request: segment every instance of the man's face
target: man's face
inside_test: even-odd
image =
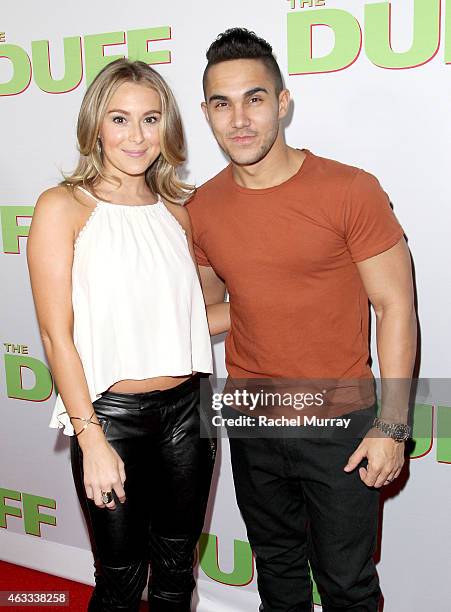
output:
[[[262,61],[251,59],[225,61],[212,66],[207,73],[206,90],[206,101],[202,103],[203,110],[219,145],[234,164],[245,166],[255,164],[264,158],[271,149],[279,133],[279,121],[286,114],[289,101],[289,91],[283,90],[277,97],[273,77]]]

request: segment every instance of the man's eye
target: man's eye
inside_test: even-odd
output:
[[[250,102],[260,102],[261,100],[262,99],[258,97],[254,97],[250,99]]]
[[[225,102],[219,102],[216,104],[216,108],[223,108],[227,106],[227,103]]]

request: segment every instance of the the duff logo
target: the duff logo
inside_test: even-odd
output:
[[[4,75],[0,75],[0,96],[19,95],[28,88],[33,78],[37,86],[46,93],[57,94],[70,92],[77,88],[85,77],[88,85],[102,68],[116,59],[126,57],[135,60],[140,60],[150,65],[172,63],[171,51],[165,46],[172,38],[171,26],[160,26],[151,28],[145,28],[123,31],[107,32],[82,36],[69,36],[63,38],[64,71],[61,78],[55,78],[52,72],[52,46],[47,39],[31,41],[31,52],[16,44],[7,43],[1,47],[0,60],[9,64],[11,76],[8,81],[1,81]],[[119,46],[118,53],[114,54],[106,52],[110,48]]]
[[[5,349],[4,362],[7,397],[14,399],[41,402],[46,401],[51,395],[53,391],[53,380],[46,364],[40,360],[30,356],[27,345],[4,342],[3,344]]]

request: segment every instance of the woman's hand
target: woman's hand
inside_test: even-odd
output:
[[[126,478],[124,464],[118,453],[108,442],[102,432],[88,432],[89,427],[79,436],[79,441],[83,454],[84,485],[87,497],[93,500],[97,507],[102,508],[107,508],[114,510],[116,506],[114,499],[106,505],[102,500],[102,492],[115,492],[117,497],[122,504],[126,498],[124,488],[124,483]],[[86,436],[85,441],[81,439]]]

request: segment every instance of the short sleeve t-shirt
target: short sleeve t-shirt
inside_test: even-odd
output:
[[[264,189],[245,189],[234,182],[231,164],[200,188],[187,206],[191,219],[196,256],[199,266],[210,266],[225,282],[230,299],[231,327],[226,339],[226,366],[230,376],[236,378],[358,379],[372,377],[369,362],[369,310],[368,299],[355,264],[390,249],[402,238],[403,232],[377,179],[363,170],[320,157],[306,150],[306,157],[298,172],[281,185]]]

